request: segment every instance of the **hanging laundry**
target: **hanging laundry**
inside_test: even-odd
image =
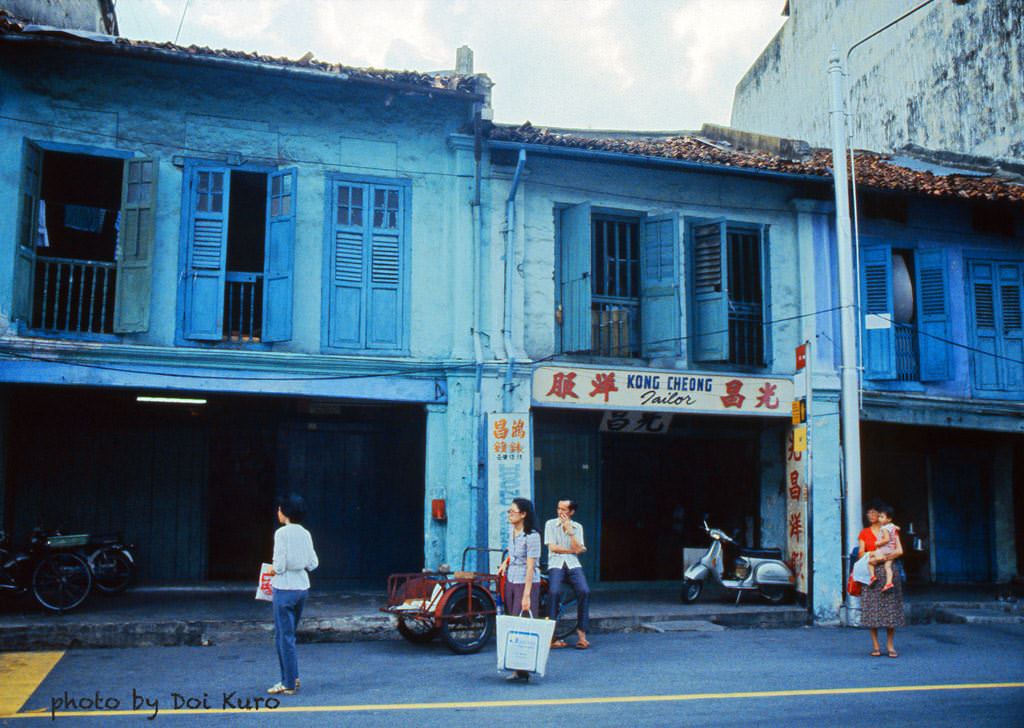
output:
[[[50,243],[48,235],[45,200],[39,199],[38,211],[37,228],[35,244],[37,248],[45,247],[49,247]]]
[[[85,232],[98,233],[102,231],[106,213],[105,209],[86,206],[65,204],[64,219],[64,227]]]

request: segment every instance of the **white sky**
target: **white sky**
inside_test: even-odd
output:
[[[453,68],[456,48],[466,44],[474,50],[476,71],[487,73],[495,84],[493,95],[495,121],[596,129],[665,130],[697,130],[704,121],[728,125],[734,87],[784,21],[781,0],[120,0],[116,5],[121,35],[135,39],[174,41],[185,3],[189,2],[178,42],[297,58],[310,50],[320,60],[355,66],[428,71]]]

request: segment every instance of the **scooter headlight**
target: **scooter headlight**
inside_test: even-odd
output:
[[[735,574],[738,579],[742,580],[747,578],[750,573],[750,564],[746,559],[741,557],[735,561]]]

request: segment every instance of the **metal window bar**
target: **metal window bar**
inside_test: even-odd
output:
[[[757,366],[764,365],[763,295],[761,281],[761,261],[760,236],[755,232],[730,232],[727,236],[729,299],[729,361],[735,364]]]
[[[895,324],[896,373],[898,381],[917,381],[919,377],[919,362],[918,341],[912,326],[903,324]]]
[[[108,334],[113,332],[113,298],[115,294],[116,266],[114,262],[44,257],[38,257],[36,265],[36,297],[33,308],[33,328],[45,331],[56,332]]]
[[[223,337],[225,341],[237,343],[260,343],[262,335],[263,274],[248,272],[230,272],[226,272]]]

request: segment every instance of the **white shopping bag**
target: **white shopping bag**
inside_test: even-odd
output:
[[[497,666],[499,671],[510,670],[520,670],[544,676],[555,626],[555,622],[549,619],[542,620],[508,615],[497,615]]]
[[[854,565],[852,572],[854,580],[863,584],[871,584],[872,569],[869,563],[869,555],[865,553]]]
[[[255,600],[269,601],[273,601],[273,593],[271,585],[271,581],[273,568],[271,564],[266,563],[262,563],[258,584],[255,596]]]

